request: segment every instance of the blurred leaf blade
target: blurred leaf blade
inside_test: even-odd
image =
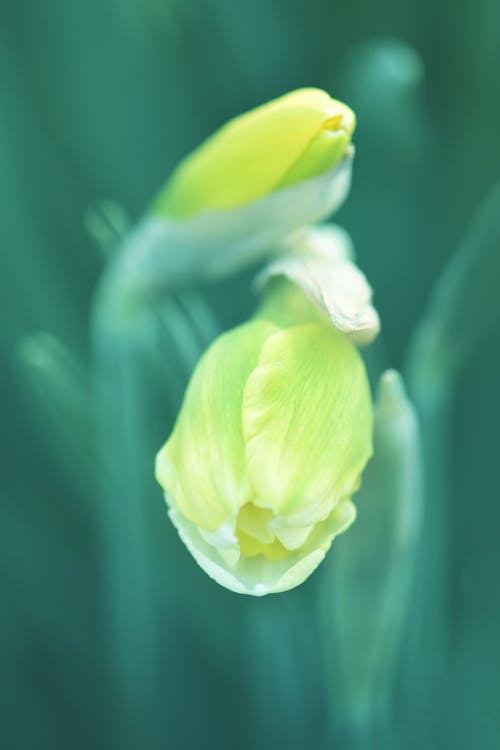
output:
[[[472,357],[482,339],[494,331],[500,320],[500,306],[498,302],[498,290],[500,286],[500,182],[498,182],[486,197],[476,213],[454,255],[444,269],[434,289],[426,311],[410,346],[407,368],[408,375],[421,392],[425,392],[437,378],[439,387],[443,388],[456,378],[459,371]],[[421,378],[427,379],[421,384]]]
[[[77,492],[85,491],[86,477],[91,477],[94,471],[97,458],[95,447],[95,425],[89,376],[84,367],[63,343],[49,333],[41,331],[23,338],[18,347],[18,367],[22,377],[24,386],[33,404],[33,419],[37,422],[40,417],[46,426],[46,434],[53,454],[65,469],[72,482],[73,487]]]
[[[322,583],[323,633],[327,649],[334,655],[331,670],[331,711],[339,723],[346,722],[356,732],[384,720],[386,712],[390,709],[392,683],[406,620],[415,562],[415,551],[420,529],[422,472],[418,426],[415,412],[405,393],[402,378],[393,371],[387,371],[380,380],[375,411],[374,436],[374,456],[366,471],[362,488],[357,497],[358,518],[344,538],[335,542]]]

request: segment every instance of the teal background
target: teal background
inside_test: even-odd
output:
[[[0,166],[2,469],[0,492],[0,745],[6,748],[274,748],[348,748],[352,741],[336,720],[337,695],[328,692],[328,674],[336,665],[325,661],[315,604],[322,568],[298,590],[261,600],[245,599],[215,586],[196,566],[172,530],[150,471],[154,453],[168,434],[176,411],[163,400],[150,404],[148,439],[117,458],[141,477],[135,496],[141,523],[121,523],[119,487],[107,512],[100,506],[98,466],[88,401],[36,355],[26,356],[26,337],[45,330],[66,346],[85,389],[90,359],[89,319],[92,294],[105,260],[87,211],[103,199],[118,203],[133,223],[144,211],[174,165],[227,118],[298,86],[317,85],[349,103],[359,115],[352,194],[335,219],[352,233],[360,264],[373,285],[384,331],[370,367],[404,367],[407,346],[437,281],[478,207],[499,176],[500,5],[494,0],[379,2],[187,0],[56,0],[25,3],[3,0],[0,5]],[[392,695],[390,732],[376,733],[369,748],[498,748],[500,732],[499,472],[499,324],[496,318],[460,372],[442,453],[449,480],[448,546],[443,638],[431,649],[405,632]],[[251,271],[201,289],[223,329],[237,323],[252,311]],[[160,355],[177,378],[170,402],[178,403],[188,373],[179,367],[174,343],[166,341]],[[137,399],[147,400],[146,386],[138,375],[134,386]],[[430,621],[434,611],[423,595],[419,601]],[[420,553],[425,559],[428,540],[424,532]],[[492,275],[485,271],[485,286],[491,291]],[[475,303],[469,317],[482,314]]]

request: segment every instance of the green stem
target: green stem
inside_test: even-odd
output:
[[[165,666],[159,658],[169,625],[161,621],[161,609],[165,609],[165,597],[169,597],[171,612],[176,589],[175,565],[161,565],[162,557],[154,543],[159,525],[166,520],[161,493],[154,480],[154,457],[167,431],[181,398],[189,373],[202,348],[202,336],[172,296],[166,294],[162,300],[142,296],[140,300],[125,296],[130,280],[119,275],[123,267],[113,265],[103,279],[95,299],[92,334],[93,338],[100,452],[109,472],[101,481],[100,493],[105,611],[107,623],[110,674],[116,711],[112,717],[116,747],[133,749],[152,746],[154,737],[165,735],[166,727],[158,727],[164,716]],[[163,376],[167,371],[172,376],[168,382]]]
[[[151,320],[145,318],[135,331],[119,331],[108,324],[106,301],[101,300],[97,307],[93,330],[99,427],[99,446],[103,459],[111,469],[111,481],[102,477],[101,508],[105,614],[108,620],[109,660],[114,696],[120,711],[114,716],[117,746],[124,748],[148,745],[148,730],[156,713],[158,689],[161,683],[155,645],[159,635],[155,629],[157,618],[153,608],[155,571],[148,540],[151,517],[147,503],[151,488],[147,479],[152,473],[152,457],[145,449],[149,444],[145,397],[150,384],[141,352],[141,347],[148,348],[152,335]]]

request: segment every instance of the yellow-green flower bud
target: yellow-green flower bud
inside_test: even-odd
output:
[[[282,240],[304,227],[325,219],[341,206],[349,191],[354,148],[350,143],[355,124],[354,112],[319,89],[303,89],[290,93],[230,121],[183,161],[174,172],[147,213],[128,236],[122,248],[117,265],[124,299],[140,298],[160,287],[171,287],[191,282],[195,278],[215,278],[238,270],[244,266],[274,254]]]
[[[225,210],[241,206],[264,197],[278,190],[321,175],[338,165],[347,154],[355,124],[355,116],[351,109],[319,89],[309,88],[292,92],[246,113],[230,121],[184,160],[175,171],[155,204],[154,212],[171,218],[191,216],[200,212]]]
[[[202,358],[192,377],[173,433],[157,456],[156,477],[165,490],[171,518],[188,548],[202,568],[220,584],[236,592],[258,595],[287,590],[304,581],[322,560],[334,537],[347,528],[356,516],[351,497],[359,486],[362,471],[372,452],[372,403],[364,364],[354,344],[296,285],[285,278],[275,278],[269,283],[263,307],[253,320],[219,337]]]

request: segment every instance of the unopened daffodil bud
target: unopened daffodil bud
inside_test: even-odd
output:
[[[157,456],[156,475],[165,492],[171,518],[184,542],[200,566],[220,584],[236,592],[257,595],[287,590],[303,582],[322,560],[334,537],[353,523],[356,512],[351,498],[360,485],[362,472],[372,452],[372,403],[364,364],[356,346],[325,311],[307,297],[300,285],[276,273],[266,286],[262,307],[251,321],[219,337],[202,358],[192,377],[173,433]]]
[[[193,279],[222,276],[276,252],[277,245],[286,237],[303,227],[325,219],[339,207],[349,191],[354,149],[350,141],[356,124],[352,109],[318,89],[309,88],[297,90],[239,116],[228,123],[180,163],[143,218],[129,235],[123,248],[122,257],[126,277],[138,292],[159,286],[183,284]]]
[[[311,88],[297,90],[256,108],[230,121],[183,161],[175,171],[155,204],[154,212],[171,217],[188,217],[200,212],[228,210],[258,200],[276,191],[321,175],[335,167],[349,154],[350,141],[355,125],[354,113],[345,104],[333,99],[323,90]]]

